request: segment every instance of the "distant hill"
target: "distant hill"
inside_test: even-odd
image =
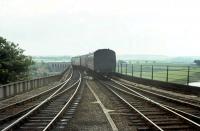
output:
[[[137,61],[157,61],[167,63],[176,63],[191,64],[195,61],[193,60],[200,59],[200,56],[181,56],[173,57],[161,55],[117,55],[117,60],[121,60],[130,61],[130,60]]]
[[[170,57],[161,55],[117,55],[117,59],[126,60],[165,60],[170,59]]]
[[[179,62],[192,63],[195,61],[193,60],[200,59],[200,56],[182,56],[180,57],[175,57],[170,60],[172,61]]]

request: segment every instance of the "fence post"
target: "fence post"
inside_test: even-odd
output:
[[[187,79],[187,85],[189,85],[190,80],[189,76],[190,78],[190,66],[188,66],[188,70]]]
[[[153,79],[154,71],[153,64],[152,67],[152,81]]]
[[[142,78],[142,66],[141,64],[140,71],[140,78]]]
[[[122,62],[121,64],[121,75],[122,73]]]
[[[166,82],[168,82],[168,72],[169,68],[168,70],[169,67],[167,65],[167,73],[166,78]]]
[[[126,65],[126,76],[127,74],[127,63]]]
[[[133,78],[133,63],[132,65],[132,80]]]
[[[119,62],[118,64],[118,74],[119,72]]]

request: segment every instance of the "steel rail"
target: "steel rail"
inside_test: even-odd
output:
[[[190,105],[191,106],[195,108],[200,109],[200,106],[195,104],[191,103],[181,100],[173,98],[168,97],[168,96],[161,95],[147,90],[141,89],[130,84],[122,82],[117,81],[113,79],[110,80],[116,82],[117,82],[127,86],[129,86],[138,90],[151,94],[164,98],[170,100],[178,102],[182,104]]]
[[[146,116],[136,108],[133,106],[126,100],[114,91],[106,86],[111,86],[109,84],[100,82],[102,83],[102,84],[114,94],[125,103],[132,109],[138,113],[144,120],[149,122],[152,126],[156,128],[158,130],[163,131],[165,131],[161,128],[155,123]]]
[[[33,100],[37,100],[37,98],[41,98],[40,97],[45,95],[53,91],[58,88],[63,84],[65,83],[63,82],[61,83],[60,83],[49,89],[42,92],[38,94],[23,100],[17,102],[9,105],[0,109],[0,112],[7,111],[10,109],[11,109],[11,111],[16,108],[19,108],[19,104],[20,105],[24,106],[24,103],[32,102]],[[0,125],[2,125],[10,121],[11,120],[16,119],[24,114],[35,107],[39,102],[40,101],[36,102],[37,103],[30,106],[31,107],[26,107],[26,108],[17,112],[15,112],[15,114],[10,113],[9,116],[5,117],[1,119],[0,120]],[[66,72],[64,75],[65,77],[69,77],[70,73],[69,75],[70,72]],[[69,71],[69,70],[70,69],[66,70]]]
[[[145,96],[141,94],[136,91],[129,89],[136,94],[138,95],[134,95],[135,94],[126,91],[122,89],[120,89],[120,91],[124,92],[139,98],[149,102],[158,106],[162,109],[163,109],[171,113],[172,114],[176,115],[177,116],[183,120],[187,122],[200,129],[200,124],[197,123],[193,121],[188,118],[187,118],[184,116],[164,106],[164,105],[154,101],[155,100],[152,100]],[[126,88],[127,90],[127,87],[122,84],[117,83],[120,85]],[[110,84],[109,85],[119,90],[118,88]]]
[[[16,114],[12,116],[9,116],[11,117],[6,119],[10,119],[16,116],[19,116],[24,114],[36,106],[38,104],[34,105],[20,112],[19,112]],[[77,80],[76,82],[71,85],[71,86],[64,90],[58,93],[51,98],[53,99],[58,96],[64,93],[70,89],[79,82]],[[6,121],[8,120],[3,120]],[[1,124],[1,123],[0,122],[0,124]]]
[[[80,76],[79,81],[79,82],[75,91],[67,102],[60,111],[58,114],[57,112],[57,114],[52,120],[45,128],[45,129],[42,130],[45,131],[46,131],[50,129],[54,122],[55,123],[58,119],[62,114],[63,114],[67,107],[67,105],[68,107],[70,103],[74,98],[78,91],[80,87],[81,81],[81,75],[79,71]]]
[[[77,81],[71,85],[71,86],[60,92],[53,96],[52,99],[53,99],[58,96],[64,93],[70,89],[75,85],[77,84],[79,80]],[[35,107],[37,105],[35,105],[29,108],[24,110],[25,111],[19,112],[21,113],[29,110]]]
[[[73,70],[72,66],[69,66],[67,69],[67,70],[62,73],[63,75],[61,76],[63,76],[60,80],[60,82],[67,80],[65,79],[70,75],[65,75],[67,74],[71,73],[69,72]]]
[[[178,100],[185,102],[188,102],[194,105],[194,108],[196,105],[198,109],[200,106],[199,107],[200,101],[195,99],[179,96],[178,98],[173,96],[176,96],[172,94],[168,94],[165,92],[160,91],[149,89],[151,88],[145,88],[145,90],[147,90],[151,92],[158,92],[156,93],[161,94],[168,97],[177,99]],[[125,84],[127,84],[131,86],[133,86],[140,89],[144,87],[141,85],[137,85],[137,84],[132,82],[125,79],[123,79],[116,77],[112,77],[113,80],[116,80]]]
[[[129,84],[124,84],[126,83],[121,82],[112,79],[110,79],[116,83],[116,82],[120,82],[119,83],[124,85],[127,86],[128,86],[138,90],[142,91],[146,93],[148,93],[152,95],[157,96],[164,99],[177,102],[178,103],[193,107],[199,109],[200,109],[200,106],[190,103],[175,99],[176,98],[172,98],[162,95],[149,91],[142,89],[140,89]],[[161,104],[164,105],[166,107],[171,109],[186,116],[191,118],[194,119],[194,120],[199,122],[200,121],[200,117],[198,116],[196,116],[190,113],[183,111],[179,109],[174,108],[165,104]],[[131,90],[129,91],[133,91],[131,89],[127,87],[126,89]]]
[[[15,121],[3,129],[2,131],[5,131],[10,130],[16,126],[17,126],[17,124],[21,122],[34,112],[46,103],[52,99],[54,95],[55,95],[62,89],[64,88],[62,87],[66,87],[65,86],[69,81],[72,77],[73,71],[72,72],[70,76],[59,89],[58,89],[50,96],[43,101],[38,105],[32,109],[27,113],[21,117],[19,118]]]

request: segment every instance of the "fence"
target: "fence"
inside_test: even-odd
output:
[[[154,65],[147,65],[129,64],[120,64],[118,63],[116,67],[116,72],[127,75],[130,75],[134,77],[138,77],[143,78],[155,80],[164,81],[172,83],[176,83],[180,84],[189,85],[189,83],[194,82],[199,82],[200,80],[200,67],[194,66],[172,66]]]

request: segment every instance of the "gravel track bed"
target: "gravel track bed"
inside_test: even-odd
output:
[[[96,99],[95,98],[87,86],[84,89],[82,98],[74,116],[70,121],[66,128],[66,130],[71,131],[112,131],[111,127],[108,122],[105,115],[102,110],[98,104],[99,103],[95,103]]]
[[[126,110],[126,107],[123,108],[125,109],[120,109],[121,103],[118,99],[116,99],[110,91],[97,82],[95,81],[89,81],[88,83],[90,84],[92,88],[95,92],[97,95],[98,93],[99,98],[104,105],[107,109],[112,110],[109,114],[110,114],[117,127],[119,131],[132,131],[136,130],[132,123],[128,118],[130,114],[129,111],[126,113],[124,113],[124,110]]]

